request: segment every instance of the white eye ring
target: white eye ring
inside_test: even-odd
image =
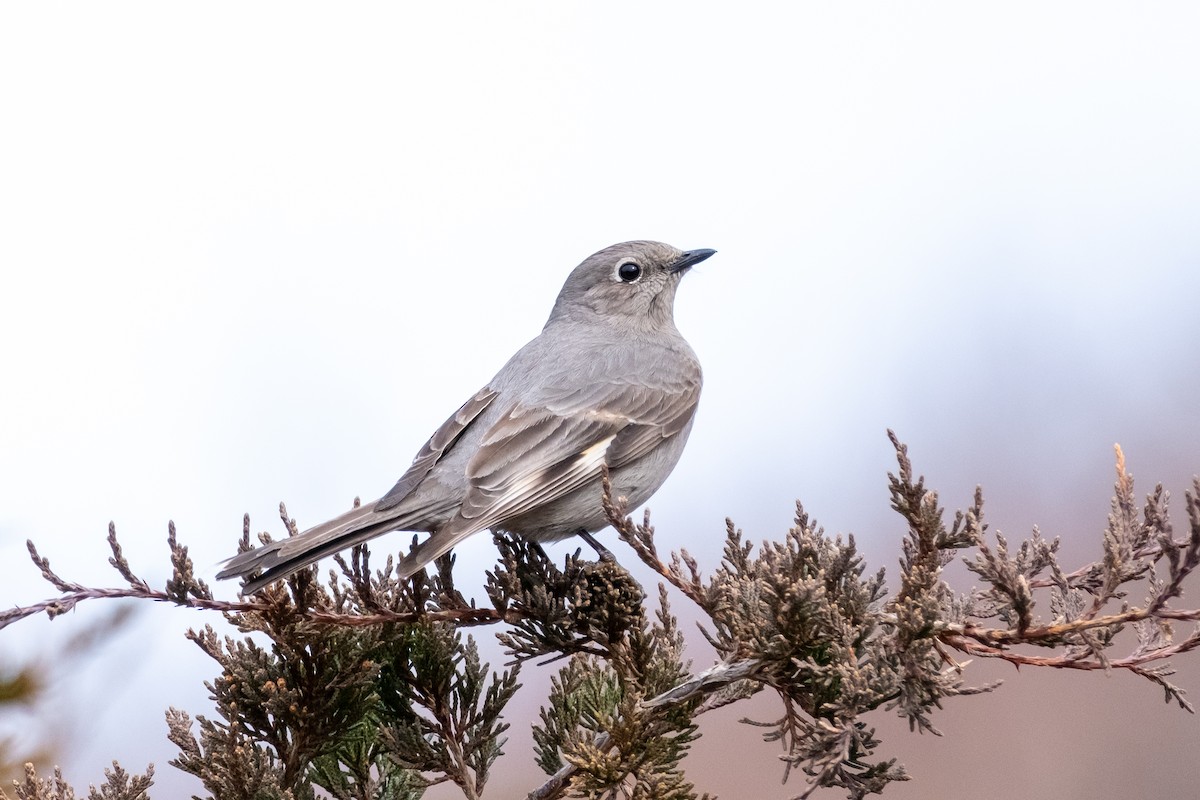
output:
[[[635,283],[642,277],[643,271],[640,265],[633,261],[624,261],[617,266],[615,274],[618,280],[625,283]]]

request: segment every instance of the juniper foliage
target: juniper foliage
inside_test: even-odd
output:
[[[867,718],[873,713],[899,713],[912,729],[937,734],[932,717],[949,698],[997,688],[968,686],[956,654],[1003,659],[1015,664],[1066,669],[1128,670],[1159,685],[1168,701],[1193,710],[1163,659],[1200,647],[1200,631],[1176,638],[1173,623],[1200,619],[1200,610],[1176,608],[1186,577],[1200,565],[1200,481],[1186,497],[1188,534],[1176,539],[1161,486],[1150,494],[1140,512],[1119,449],[1116,488],[1099,560],[1068,573],[1058,562],[1058,545],[1036,531],[1016,545],[986,529],[981,491],[949,524],[936,494],[914,475],[905,446],[893,437],[900,469],[888,478],[893,507],[907,523],[895,589],[889,594],[883,570],[869,573],[852,536],[830,536],[797,504],[795,523],[780,540],[755,546],[728,521],[722,560],[708,575],[687,551],[660,558],[648,516],[636,525],[610,491],[603,500],[611,522],[636,556],[662,576],[656,604],[615,560],[587,561],[577,551],[556,564],[535,543],[498,534],[499,564],[486,576],[486,605],[478,607],[455,587],[452,556],[408,580],[396,579],[391,558],[376,569],[365,546],[354,549],[323,582],[310,567],[241,602],[219,601],[200,579],[171,525],[167,539],[174,571],[164,590],[154,590],[134,574],[110,526],[111,563],[128,588],[93,589],[62,579],[30,543],[32,560],[60,596],[0,614],[0,627],[42,611],[53,617],[89,598],[136,597],[222,612],[240,636],[221,636],[210,625],[186,634],[219,668],[209,684],[216,717],[167,711],[168,737],[180,750],[172,765],[197,777],[212,800],[332,798],[362,800],[421,797],[432,784],[451,783],[467,798],[482,797],[505,744],[505,708],[516,692],[522,665],[562,662],[534,728],[534,759],[546,776],[528,797],[697,798],[683,768],[701,714],[766,690],[779,697],[779,717],[764,721],[744,720],[780,751],[785,771],[804,774],[803,798],[827,786],[859,799],[909,777],[900,764],[877,755],[882,746]],[[718,663],[694,673],[667,596],[674,591],[696,605],[707,620],[702,632],[719,656]],[[146,800],[153,772],[131,777],[116,765],[90,799]],[[15,789],[19,800],[67,800],[76,796],[59,774],[42,780],[31,767]],[[503,671],[491,671],[465,628],[490,624],[511,660]],[[943,579],[943,569],[961,553],[983,589],[959,595]],[[1133,628],[1134,648],[1122,658],[1112,655],[1124,629]],[[252,546],[247,520],[240,547]],[[289,534],[297,528],[280,507]]]

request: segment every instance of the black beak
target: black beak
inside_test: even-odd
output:
[[[717,251],[713,249],[697,249],[684,252],[678,261],[671,265],[670,270],[671,273],[677,273],[682,272],[714,255]]]

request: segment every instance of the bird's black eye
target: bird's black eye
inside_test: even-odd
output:
[[[629,283],[637,281],[642,273],[641,267],[636,262],[625,262],[620,265],[617,270],[617,274],[621,281]]]

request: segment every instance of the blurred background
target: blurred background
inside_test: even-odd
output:
[[[854,533],[870,564],[895,575],[903,524],[889,509],[885,475],[896,464],[884,430],[894,428],[951,511],[983,484],[992,530],[1060,536],[1068,569],[1099,557],[1119,441],[1143,495],[1159,480],[1180,500],[1200,466],[1200,48],[1200,9],[1189,3],[751,5],[695,2],[650,4],[5,4],[0,23],[0,605],[24,605],[51,595],[24,553],[30,537],[64,577],[97,587],[120,584],[106,564],[105,526],[113,520],[135,571],[159,585],[167,575],[166,524],[172,518],[206,578],[235,550],[243,516],[279,535],[278,501],[305,527],[389,488],[433,429],[540,329],[566,273],[589,253],[617,241],[646,237],[720,253],[691,273],[677,296],[677,321],[706,368],[705,394],[685,459],[651,503],[662,549],[688,548],[707,569],[717,565],[727,515],[755,541],[784,535],[798,497],[830,533]],[[968,682],[1006,681],[994,694],[954,700],[934,719],[946,737],[919,736],[880,711],[881,757],[898,757],[915,779],[889,788],[888,797],[1189,797],[1199,778],[1200,723],[1131,674],[1063,674],[974,662]],[[0,669],[42,686],[41,702],[0,706],[0,734],[13,761],[38,754],[78,785],[97,783],[113,758],[134,772],[156,763],[155,798],[190,796],[202,787],[170,766],[164,709],[213,714],[203,683],[216,669],[182,633],[220,618],[170,607],[139,608],[120,625],[100,602],[53,621],[30,619],[0,633]],[[778,704],[766,697],[710,715],[686,769],[699,788],[724,797],[790,797],[804,788],[797,775],[784,787],[776,750],[738,717],[777,718]],[[530,669],[510,713],[509,754],[489,788],[494,797],[520,796],[536,786],[528,733],[551,671]],[[460,576],[482,575],[496,554],[486,535],[460,547]],[[1182,685],[1200,693],[1200,657],[1177,658]],[[504,660],[487,631],[478,631],[495,666]],[[967,592],[973,576],[952,568],[954,586]],[[697,669],[712,659],[695,634]],[[376,545],[399,550],[403,534]]]

